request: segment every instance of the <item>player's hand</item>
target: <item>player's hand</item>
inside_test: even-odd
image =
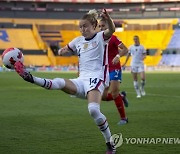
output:
[[[65,47],[58,50],[58,55],[62,56],[66,51],[66,48]]]
[[[127,68],[125,66],[121,66],[121,69],[124,70]]]
[[[145,60],[146,56],[144,56],[143,55],[142,60]]]
[[[62,48],[58,50],[58,55],[62,56],[63,48]]]
[[[119,58],[121,57],[116,55],[113,59],[112,61],[113,65],[117,65],[115,64],[119,63],[120,59]]]
[[[107,20],[110,19],[110,16],[106,10],[107,9],[103,9],[102,13],[100,15],[101,17]]]

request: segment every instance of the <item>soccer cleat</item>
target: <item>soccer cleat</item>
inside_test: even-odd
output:
[[[125,107],[129,107],[128,106],[129,103],[126,97],[126,92],[124,91],[122,91],[121,94]]]
[[[141,95],[144,96],[146,95],[146,92],[143,90],[145,89],[141,90]]]
[[[137,98],[141,98],[141,92],[139,88],[137,91],[136,89],[137,97]]]
[[[15,61],[14,67],[15,71],[26,81],[33,83],[34,83],[34,81],[33,76],[30,74],[31,73],[26,70],[24,65],[19,61],[17,61],[16,63]]]
[[[124,119],[121,119],[118,123],[118,125],[124,125],[128,123],[128,118]]]
[[[106,154],[116,154],[116,148],[109,142],[106,143],[107,149]]]
[[[137,98],[141,98],[141,95],[139,94],[138,93]]]

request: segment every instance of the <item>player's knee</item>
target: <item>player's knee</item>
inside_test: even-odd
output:
[[[52,88],[50,89],[61,89],[65,87],[65,80],[61,78],[56,78],[52,80]]]
[[[94,118],[96,118],[98,115],[100,111],[100,105],[98,103],[92,102],[93,103],[89,103],[88,106],[88,110],[90,115]]]
[[[103,128],[104,126],[105,125],[101,126],[103,123],[104,125],[106,121],[106,117],[100,112],[100,105],[98,103],[92,102],[93,103],[89,103],[88,106],[89,113],[92,117],[94,120],[96,124],[97,125]]]
[[[98,118],[96,121],[97,126],[98,125],[102,125],[105,121],[103,118]]]

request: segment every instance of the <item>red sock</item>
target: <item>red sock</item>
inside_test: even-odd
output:
[[[121,119],[126,119],[125,111],[123,102],[122,97],[121,95],[118,95],[114,100],[117,108],[120,115]]]
[[[112,94],[110,93],[108,93],[106,99],[106,101],[110,101],[113,100]]]

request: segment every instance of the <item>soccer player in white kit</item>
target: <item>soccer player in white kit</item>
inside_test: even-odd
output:
[[[109,82],[108,60],[107,57],[107,44],[115,30],[115,26],[106,10],[104,9],[101,15],[108,23],[108,29],[97,33],[96,28],[98,24],[97,19],[98,15],[95,10],[90,10],[89,13],[85,14],[80,21],[79,26],[82,36],[78,37],[73,40],[67,45],[59,50],[59,54],[61,55],[68,52],[77,52],[79,59],[79,77],[75,79],[66,79],[60,78],[50,79],[46,79],[33,76],[26,70],[21,62],[15,62],[15,68],[16,72],[25,80],[27,81],[51,90],[55,89],[60,90],[72,95],[75,95],[82,98],[87,98],[88,102],[88,109],[89,113],[94,120],[96,124],[99,128],[104,137],[106,142],[107,148],[106,154],[115,154],[116,150],[110,142],[111,133],[105,116],[101,113],[100,108],[100,104],[102,95],[105,87],[108,86]]]
[[[145,75],[144,64],[143,60],[145,59],[146,55],[146,51],[144,47],[140,44],[140,41],[138,36],[134,36],[134,45],[132,45],[130,46],[128,54],[125,62],[122,66],[125,66],[130,56],[132,56],[131,67],[131,71],[133,78],[134,81],[133,82],[135,90],[137,94],[137,98],[141,98],[141,96],[145,96],[146,94],[144,89],[145,83]],[[141,80],[141,84],[139,87],[138,80],[138,74],[140,74]]]

